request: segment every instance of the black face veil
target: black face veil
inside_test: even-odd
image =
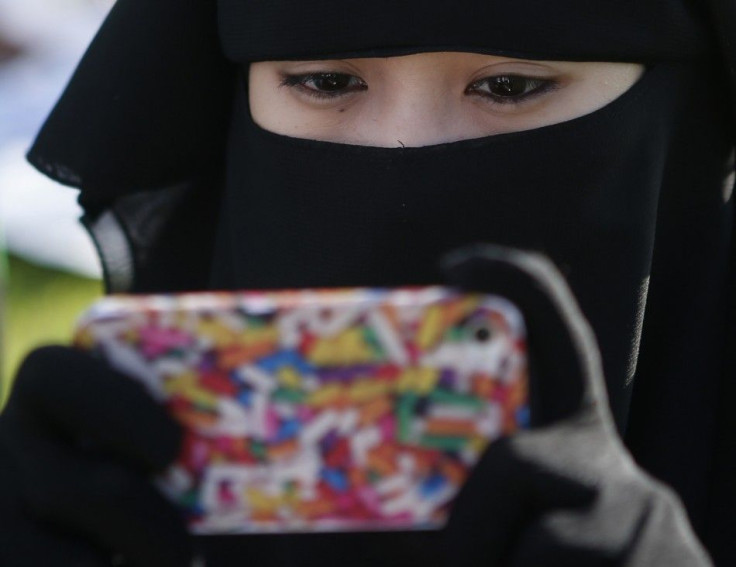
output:
[[[713,410],[728,392],[723,390],[730,297],[727,290],[731,251],[730,134],[725,82],[701,5],[681,0],[524,1],[515,3],[469,0],[457,3],[376,1],[355,3],[234,0],[180,2],[119,0],[28,156],[35,165],[60,181],[80,187],[88,221],[102,252],[115,256],[107,271],[108,286],[139,291],[201,287],[270,287],[415,284],[440,281],[436,266],[441,253],[471,242],[489,241],[545,252],[562,268],[599,338],[614,412],[639,463],[678,489],[699,532],[715,551],[719,544],[718,512],[731,479],[718,477],[730,465],[722,459],[720,416]],[[243,74],[248,61],[391,55],[444,50],[482,52],[551,60],[630,61],[648,65],[642,80],[610,105],[575,120],[534,130],[423,148],[369,148],[294,139],[263,131],[251,120]],[[110,236],[112,225],[122,227],[125,238]]]

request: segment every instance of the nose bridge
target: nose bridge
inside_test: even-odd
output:
[[[395,88],[382,99],[378,109],[378,122],[382,133],[381,137],[389,147],[399,145],[408,146],[423,146],[436,144],[448,141],[450,137],[450,125],[454,114],[453,99],[448,89],[443,89],[437,82],[420,80],[405,81],[400,88]]]
[[[447,140],[448,135],[447,128],[448,119],[452,113],[445,97],[436,92],[431,94],[418,92],[411,96],[407,91],[400,99],[396,100],[386,117],[388,122],[387,129],[395,133],[395,137],[407,146],[423,146],[441,143]]]

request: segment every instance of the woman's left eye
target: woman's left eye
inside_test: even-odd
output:
[[[367,89],[366,83],[360,78],[350,74],[333,72],[320,72],[298,75],[285,75],[282,80],[281,86],[295,87],[309,95],[318,98],[336,98],[350,93]]]
[[[467,87],[465,94],[483,96],[496,103],[505,104],[517,104],[533,97],[557,88],[557,82],[551,79],[545,79],[513,75],[500,75],[484,78],[473,83]]]

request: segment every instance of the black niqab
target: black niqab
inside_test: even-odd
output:
[[[724,77],[701,5],[683,0],[467,2],[448,11],[446,3],[220,0],[218,17],[225,60],[216,45],[213,4],[199,0],[185,2],[119,0],[28,156],[32,162],[62,182],[80,187],[90,223],[111,208],[132,241],[137,268],[131,290],[185,289],[209,281],[219,287],[275,287],[360,284],[387,285],[437,281],[436,260],[442,252],[468,241],[489,240],[547,252],[566,274],[600,341],[613,409],[636,460],[681,493],[697,531],[720,561],[730,564],[736,500],[728,436],[721,435],[723,418],[736,400],[725,366],[734,292],[728,282],[732,261],[731,132]],[[602,110],[565,123],[529,131],[426,148],[365,148],[293,139],[260,130],[251,120],[240,72],[249,60],[402,54],[438,50],[472,51],[551,59],[646,62],[649,69],[639,84]],[[153,232],[140,219],[141,202],[175,193],[172,218]],[[223,200],[219,221],[213,203]]]
[[[236,105],[230,146],[226,189],[215,256],[213,287],[222,288],[324,287],[354,285],[392,286],[441,283],[437,259],[454,249],[475,242],[492,242],[523,249],[539,250],[552,257],[565,272],[602,345],[611,403],[620,427],[624,427],[634,367],[631,352],[637,348],[653,252],[658,198],[667,167],[673,130],[683,108],[679,98],[693,78],[687,71],[663,64],[652,69],[633,89],[603,109],[575,120],[532,130],[421,148],[375,148],[295,139],[263,131],[251,119],[246,105]],[[248,100],[243,92],[237,100]]]
[[[333,0],[298,2],[291,0],[256,1],[242,0],[218,0],[220,31],[225,54],[234,61],[248,61],[391,55],[420,51],[457,51],[482,52],[551,60],[624,61],[643,62],[691,59],[707,47],[708,40],[696,3],[679,0],[599,0],[592,2],[577,0],[506,2],[457,0],[451,4],[435,1],[419,3],[376,0],[369,2],[337,2]]]

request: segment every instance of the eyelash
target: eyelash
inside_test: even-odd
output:
[[[478,80],[469,85],[465,91],[465,95],[482,97],[495,104],[515,105],[522,104],[535,97],[559,88],[559,84],[555,79],[528,77],[520,75],[508,74],[488,77]],[[360,78],[347,73],[331,72],[317,72],[304,74],[284,74],[279,86],[294,88],[313,98],[327,100],[337,98],[368,89],[368,85]],[[307,86],[310,82],[330,80],[347,81],[347,85],[342,88],[337,88],[333,91]],[[507,88],[518,87],[520,81],[523,86],[523,92],[510,96],[495,95],[489,91],[494,86],[503,86]],[[481,90],[483,86],[488,86],[488,93]],[[511,84],[516,81],[516,85]]]
[[[284,74],[280,86],[283,87],[289,87],[298,89],[308,95],[318,99],[334,99],[355,92],[367,90],[367,86],[363,80],[355,76],[346,73],[324,72],[316,72],[318,73],[298,74],[294,75]],[[323,90],[306,86],[310,81],[329,80],[329,77],[343,79],[347,79],[352,84],[342,89],[333,91]]]

